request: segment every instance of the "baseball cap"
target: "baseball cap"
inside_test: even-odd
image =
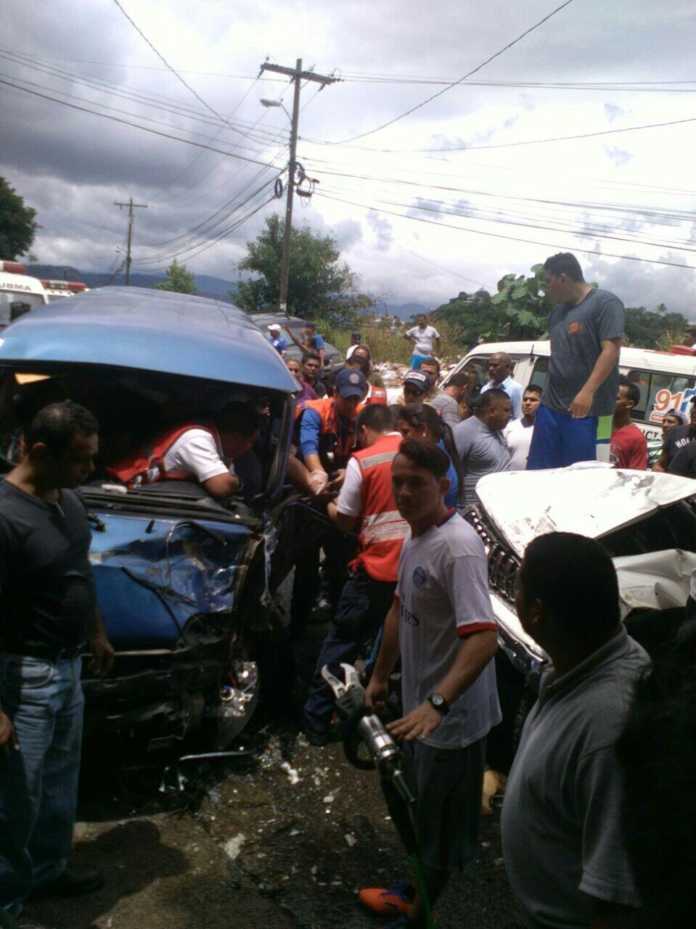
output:
[[[357,369],[342,368],[336,375],[335,380],[335,387],[337,392],[342,398],[357,397],[363,398],[367,392],[368,388],[367,380],[361,371]]]
[[[356,345],[350,345],[346,352],[345,359],[348,362],[358,346]]]
[[[425,374],[419,371],[410,371],[404,380],[403,385],[412,387],[423,393],[427,393],[432,384],[431,379]]]
[[[280,332],[282,327],[278,324],[269,324],[267,327],[268,330],[272,332]]]

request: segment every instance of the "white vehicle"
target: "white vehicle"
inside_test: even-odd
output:
[[[553,531],[575,532],[601,541],[612,556],[618,573],[622,615],[629,627],[637,614],[651,614],[659,624],[659,613],[684,607],[689,594],[691,576],[696,573],[696,483],[691,479],[657,472],[616,469],[599,462],[585,462],[561,469],[501,472],[482,477],[475,490],[480,503],[467,509],[464,515],[484,541],[488,555],[491,596],[499,628],[500,645],[517,669],[526,675],[535,672],[545,660],[544,652],[524,631],[515,612],[515,578],[527,544],[536,536]]]
[[[48,298],[40,280],[25,274],[11,272],[0,270],[0,328],[4,328],[17,318],[35,307],[42,306],[48,303]]]
[[[42,279],[41,281],[49,301],[52,302],[59,299],[69,298],[81,293],[88,292],[89,288],[82,282],[62,280],[46,280]]]
[[[640,390],[640,404],[633,410],[633,419],[647,437],[651,461],[658,457],[662,444],[662,419],[668,411],[675,410],[685,416],[688,422],[690,400],[696,393],[696,353],[680,354],[636,348],[622,347],[620,355],[619,370],[632,380]],[[489,357],[498,351],[510,354],[514,362],[513,378],[524,387],[534,383],[544,388],[547,382],[550,351],[550,343],[546,341],[523,341],[502,343],[484,343],[471,350],[446,377],[443,387],[454,373],[466,367],[475,371],[479,387],[488,381],[487,365]]]

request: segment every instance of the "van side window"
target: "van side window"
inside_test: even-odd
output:
[[[476,384],[473,392],[478,393],[483,386],[489,381],[488,370],[488,356],[477,356],[467,360],[465,367],[466,371],[474,371],[476,375]]]
[[[651,384],[645,418],[652,422],[660,422],[665,413],[674,408],[683,414],[686,412],[688,417],[688,404],[689,392],[693,392],[695,378],[685,375],[653,374],[651,380]]]
[[[535,361],[529,380],[529,384],[537,385],[545,391],[547,386],[549,363],[549,357],[538,357]]]

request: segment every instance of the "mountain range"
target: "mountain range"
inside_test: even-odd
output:
[[[110,272],[82,271],[72,266],[62,266],[43,264],[30,264],[26,266],[28,274],[44,279],[83,281],[90,289],[108,285],[123,285],[125,281],[123,273],[116,275]],[[233,295],[238,288],[235,282],[210,275],[194,274],[195,285],[200,296],[233,301]],[[408,319],[416,314],[429,312],[432,308],[424,304],[413,302],[399,304],[380,300],[377,311],[384,314],[395,315],[402,319]],[[130,285],[149,288],[165,280],[166,275],[157,273],[152,274],[132,272]]]

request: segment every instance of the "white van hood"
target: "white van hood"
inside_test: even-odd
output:
[[[521,559],[529,542],[538,535],[553,531],[576,532],[592,538],[599,538],[626,525],[643,519],[659,509],[696,494],[696,482],[691,479],[657,472],[615,469],[601,463],[588,462],[561,469],[501,472],[484,477],[477,484],[476,493],[490,520]]]

